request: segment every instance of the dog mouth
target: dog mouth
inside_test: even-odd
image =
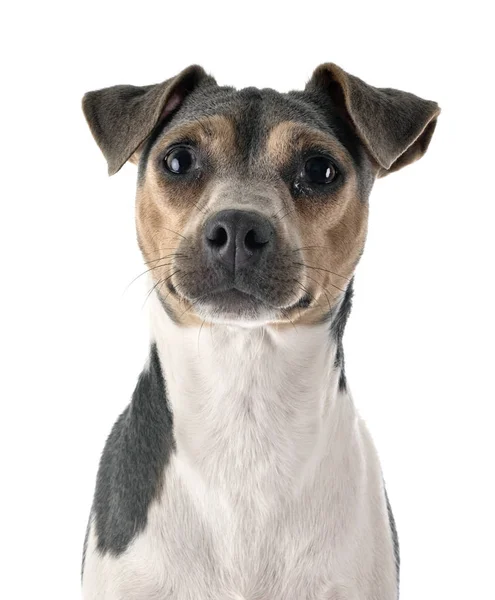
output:
[[[265,321],[285,319],[292,310],[308,308],[311,303],[311,296],[305,293],[293,303],[285,306],[279,306],[274,304],[257,292],[242,289],[234,285],[211,290],[195,298],[189,297],[180,291],[170,282],[167,286],[171,293],[189,302],[200,317],[211,320],[230,321]]]
[[[187,254],[187,260],[180,255],[175,260],[166,286],[171,297],[175,297],[188,313],[209,321],[253,321],[257,323],[278,322],[297,318],[303,309],[309,308],[315,298],[302,282],[304,274],[300,264],[292,253],[279,251],[275,252],[267,258],[262,255],[251,265],[237,262],[235,270],[231,265],[216,261],[212,264],[210,255],[200,251],[193,253],[189,248],[182,253]]]
[[[258,320],[262,318],[275,318],[277,311],[277,307],[272,305],[262,297],[251,292],[245,291],[233,286],[229,288],[225,289],[214,290],[203,295],[196,300],[192,300],[196,312],[203,316],[211,319],[230,320]]]

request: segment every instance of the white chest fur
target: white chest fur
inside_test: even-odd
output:
[[[120,557],[100,556],[94,551],[95,533],[91,529],[84,581],[85,598],[105,599],[248,600],[391,600],[397,597],[393,548],[380,469],[374,447],[348,393],[338,390],[339,368],[334,367],[336,349],[326,325],[285,329],[227,327],[181,328],[170,321],[155,299],[152,314],[152,334],[157,345],[174,422],[177,449],[167,467],[162,493],[150,508],[147,527]]]

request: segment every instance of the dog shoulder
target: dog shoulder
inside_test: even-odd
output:
[[[149,505],[158,495],[162,486],[165,468],[175,447],[172,424],[172,417],[167,401],[165,384],[157,351],[153,344],[148,362],[140,375],[130,403],[117,420],[108,438],[100,461],[92,510],[98,549],[101,553],[109,552],[116,556],[125,551],[134,537],[146,528]]]

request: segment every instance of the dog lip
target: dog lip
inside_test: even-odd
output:
[[[174,291],[193,303],[198,302],[202,304],[215,303],[223,300],[228,303],[241,302],[249,302],[258,306],[274,310],[289,310],[297,308],[302,309],[308,308],[312,303],[312,298],[309,293],[305,294],[295,302],[289,305],[276,305],[269,302],[264,298],[253,293],[244,290],[234,285],[226,287],[218,287],[205,294],[198,297],[189,297],[182,294],[177,290]]]
[[[280,308],[262,297],[250,291],[246,291],[235,286],[228,287],[221,287],[214,289],[197,299],[198,306],[202,306],[204,309],[211,310],[220,315],[235,315],[240,316],[245,313],[256,313],[263,311],[274,312]]]
[[[234,286],[229,288],[223,289],[214,290],[212,291],[202,298],[202,300],[207,300],[212,297],[219,296],[231,296],[235,299],[243,300],[248,299],[262,304],[266,306],[268,305],[266,301],[258,296],[249,292],[246,292]]]
[[[187,301],[194,303],[207,303],[212,300],[214,301],[222,296],[226,297],[230,296],[234,299],[243,300],[248,300],[256,302],[265,306],[275,307],[270,305],[265,299],[251,292],[248,292],[240,288],[234,284],[231,285],[219,286],[212,289],[208,292],[200,295],[191,295],[184,291],[173,286],[175,294]]]

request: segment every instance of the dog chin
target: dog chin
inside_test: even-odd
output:
[[[214,292],[205,297],[199,302],[195,303],[194,309],[198,316],[211,322],[249,327],[258,326],[280,319],[280,311],[277,307],[271,306],[262,299],[248,293],[235,289],[231,289],[226,291]]]

